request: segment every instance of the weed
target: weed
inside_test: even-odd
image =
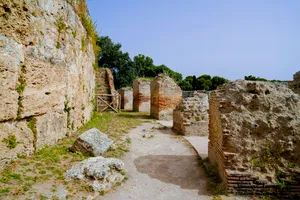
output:
[[[286,182],[284,181],[282,177],[282,173],[279,171],[278,170],[275,174],[276,179],[276,183],[278,184],[281,189],[288,187],[287,186]]]
[[[123,171],[120,172],[124,177],[126,173]]]
[[[222,182],[217,170],[216,166],[212,165],[209,163],[207,158],[202,160],[199,156],[199,162],[202,167],[205,171],[208,176],[211,180],[208,186],[210,191],[214,194],[218,194],[222,193],[224,188],[223,187]]]
[[[25,159],[27,156],[26,154],[17,154],[17,158]]]
[[[46,174],[46,170],[40,170],[39,173],[42,174]]]
[[[58,49],[62,48],[61,47],[61,46],[60,42],[57,42],[56,47]]]
[[[19,180],[21,179],[21,175],[16,173],[14,173],[12,174],[9,175],[14,179]]]
[[[115,185],[117,186],[121,186],[121,182],[116,182]]]
[[[101,196],[104,196],[105,195],[105,191],[103,190],[101,190],[100,193]]]
[[[15,135],[14,134],[10,134],[7,138],[3,138],[2,141],[2,142],[6,143],[8,148],[11,149],[15,148],[17,145],[17,140]]]
[[[71,32],[73,33],[72,34],[75,39],[77,35],[77,31],[75,30]]]
[[[126,141],[129,145],[131,142],[131,138],[130,137],[126,137]]]
[[[71,106],[70,108],[68,104],[70,103],[68,99],[66,99],[66,101],[64,103],[64,112],[69,113],[71,110]]]
[[[7,187],[3,188],[0,188],[0,194],[2,194],[9,193],[11,190],[11,188]]]
[[[223,198],[221,196],[217,195],[218,196],[214,196],[213,199],[214,200],[222,200]]]
[[[37,137],[37,131],[36,127],[37,119],[35,118],[29,118],[28,122],[27,120],[27,125],[30,130],[32,131],[34,138],[33,143],[34,149],[36,149]]]

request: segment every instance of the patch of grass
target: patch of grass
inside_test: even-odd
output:
[[[2,194],[9,193],[11,190],[11,188],[7,187],[3,187],[5,188],[0,188],[0,194]]]
[[[28,156],[25,154],[17,154],[17,158],[22,158],[24,159]]]
[[[101,190],[100,193],[101,196],[104,196],[106,192],[103,190]]]
[[[72,32],[73,38],[76,38],[77,34],[77,31],[75,30],[73,31]]]
[[[127,137],[126,138],[126,142],[130,144],[131,142],[131,138]]]
[[[0,174],[0,187],[12,186],[8,195],[16,195],[33,192],[32,184],[40,184],[46,181],[57,182],[63,183],[64,179],[64,172],[77,163],[87,158],[89,156],[71,152],[68,150],[73,144],[77,136],[89,129],[96,128],[104,133],[113,140],[115,144],[118,148],[108,150],[103,156],[106,157],[122,157],[125,153],[129,151],[129,139],[126,138],[125,134],[130,130],[141,124],[141,113],[127,112],[121,113],[94,113],[92,118],[85,126],[81,127],[78,131],[68,138],[61,139],[55,146],[47,146],[41,149],[38,149],[33,156],[24,157],[20,155],[21,159],[18,159]],[[28,128],[35,132],[36,122],[34,118],[27,119]],[[83,189],[79,183],[71,184],[74,189],[74,192]],[[125,174],[125,171],[120,173]],[[66,107],[69,108],[68,103]]]
[[[207,175],[210,179],[208,187],[210,192],[211,192],[215,195],[218,195],[223,193],[224,192],[224,188],[222,184],[222,181],[215,166],[209,163],[208,159],[201,159],[199,156],[199,162],[201,166],[205,171]]]
[[[15,135],[14,134],[10,134],[7,138],[3,138],[2,141],[3,143],[7,143],[6,144],[9,149],[12,149],[16,147],[17,145],[17,139]]]

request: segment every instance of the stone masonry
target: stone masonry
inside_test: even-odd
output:
[[[232,193],[252,195],[253,194],[273,194],[281,196],[280,198],[285,198],[300,199],[300,122],[299,118],[300,114],[300,97],[285,86],[280,86],[272,83],[247,81],[234,81],[226,84],[220,87],[210,95],[209,106],[209,150],[208,154],[210,162],[216,166],[224,184],[228,192]]]
[[[30,1],[22,0],[1,0],[0,5],[0,128],[0,169],[12,160],[23,154],[27,155],[32,154],[35,150],[47,145],[51,145],[75,131],[92,117],[95,82],[95,74],[93,66],[95,59],[92,44],[87,43],[83,50],[82,45],[82,39],[87,37],[86,31],[82,24],[80,19],[74,11],[72,6],[65,0]],[[6,142],[9,138],[15,138],[17,143],[16,147],[10,148]],[[71,34],[76,30],[76,35]]]
[[[150,112],[150,80],[143,78],[139,78],[133,81],[133,110],[139,112]]]
[[[173,130],[180,134],[185,135],[190,135],[207,136],[208,134],[208,110],[209,106],[208,101],[208,95],[204,93],[199,93],[195,91],[191,98],[190,97],[184,98],[179,106],[177,106],[173,113]]]
[[[151,116],[155,117],[156,119],[163,120],[172,120],[173,118],[173,110],[181,103],[182,99],[182,92],[180,88],[175,82],[173,79],[167,76],[163,75],[158,75],[151,83]]]
[[[121,94],[121,109],[127,110],[128,111],[132,111],[133,109],[133,93],[132,88],[121,88],[119,91],[120,96]]]
[[[294,78],[293,83],[293,89],[295,93],[300,94],[300,71],[296,73],[295,73],[293,77]]]

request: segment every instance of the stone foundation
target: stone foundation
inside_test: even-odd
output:
[[[300,123],[299,119],[300,113],[300,97],[285,86],[280,86],[275,84],[263,82],[243,81],[234,81],[226,84],[220,87],[210,95],[209,116],[209,149],[208,154],[210,162],[216,166],[221,177],[224,185],[229,193],[253,195],[268,194],[277,195],[281,198],[290,198],[295,199],[300,198]]]
[[[144,78],[140,78],[133,81],[133,110],[139,112],[150,112],[150,80]]]
[[[120,96],[121,94],[121,109],[127,110],[128,111],[132,111],[133,109],[133,93],[132,88],[121,88],[119,91]]]
[[[190,96],[193,96],[191,97],[184,98],[179,106],[177,106],[173,113],[173,130],[180,134],[184,135],[188,135],[207,136],[208,134],[208,95],[204,93],[198,93],[196,92]]]
[[[163,120],[172,120],[173,118],[173,111],[180,103],[182,99],[182,92],[180,88],[175,82],[173,79],[167,76],[163,75],[158,75],[151,83],[151,116],[155,117],[156,119]]]

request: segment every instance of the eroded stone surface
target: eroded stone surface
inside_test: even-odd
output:
[[[150,80],[144,78],[140,78],[133,81],[133,109],[134,111],[143,112],[150,112]]]
[[[93,156],[99,156],[106,152],[109,149],[113,142],[106,135],[95,128],[94,128],[85,132],[78,137],[75,142],[71,148],[72,152],[80,152],[83,154],[85,154]]]
[[[122,182],[124,176],[120,173],[124,168],[124,164],[121,160],[114,158],[104,158],[100,156],[98,157],[93,157],[83,161],[75,165],[70,169],[66,171],[65,176],[67,180],[76,179],[83,180],[87,181],[87,183],[93,190],[97,192],[103,190],[105,191],[109,189],[113,186],[118,182]]]
[[[87,44],[84,48],[81,41],[86,37],[86,31],[82,24],[80,19],[75,13],[71,5],[65,0],[32,1],[20,0],[2,0],[0,3],[0,45],[0,123],[6,126],[8,122],[15,126],[19,123],[15,120],[23,120],[32,118],[36,118],[37,133],[33,133],[30,129],[32,137],[36,134],[37,139],[36,147],[40,148],[47,144],[52,144],[59,139],[76,130],[90,119],[93,109],[95,81],[95,74],[93,66],[95,59],[93,48],[91,44]],[[59,30],[59,23],[63,27],[69,27]],[[0,148],[0,153],[5,155],[5,151]],[[4,163],[0,159],[0,166]]]
[[[16,159],[18,154],[23,155],[29,155],[33,153],[34,151],[33,143],[34,137],[30,129],[28,128],[26,120],[21,120],[23,121],[14,122],[10,122],[0,123],[0,153],[1,151],[0,158],[0,168],[2,168],[7,164],[9,164],[10,160],[15,159]],[[13,135],[16,139],[17,145],[13,148],[9,148],[6,142],[3,141],[3,139],[8,139],[9,135]]]
[[[133,110],[133,93],[132,88],[122,88],[119,91],[120,96],[121,94],[121,109],[127,110],[129,111]]]
[[[254,190],[261,193],[266,192],[263,188],[269,188],[269,192],[276,191],[276,186],[267,185],[271,183],[278,183],[278,177],[293,178],[293,183],[287,181],[286,184],[291,184],[291,188],[300,186],[300,179],[295,177],[300,177],[300,116],[300,97],[287,87],[265,82],[239,81],[233,81],[222,86],[212,93],[210,97],[209,122],[209,159],[218,166],[219,172],[225,184],[230,180],[235,179],[244,173],[247,173],[245,181],[246,187],[228,184],[229,192],[245,192],[253,194]],[[246,186],[252,183],[252,188],[258,188],[257,190],[249,189]],[[295,189],[294,191],[300,194],[300,191]]]
[[[190,97],[184,98],[179,106],[177,106],[173,113],[173,130],[180,134],[187,135],[193,135],[204,136],[208,135],[208,111],[209,107],[208,102],[208,95],[204,93],[201,93],[195,92],[192,97]]]
[[[163,75],[158,75],[151,83],[151,116],[155,117],[156,119],[163,120],[172,120],[173,118],[173,111],[180,103],[182,99],[182,92],[180,88],[175,82],[173,79],[167,76]]]

